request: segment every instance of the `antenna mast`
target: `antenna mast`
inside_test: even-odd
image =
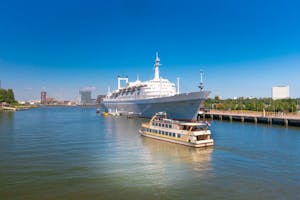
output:
[[[159,80],[160,76],[159,78],[159,72],[160,60],[158,56],[158,52],[156,52],[155,67],[155,71],[154,80]]]
[[[203,91],[204,87],[203,80],[203,72],[204,71],[200,70],[200,86],[199,84],[200,91]]]

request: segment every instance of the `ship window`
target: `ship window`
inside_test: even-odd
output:
[[[181,138],[181,134],[177,134],[177,137],[180,138]]]
[[[164,127],[164,124],[162,124],[162,127]]]
[[[175,133],[173,133],[173,137],[175,137]]]
[[[171,128],[171,125],[169,125],[169,128]]]
[[[159,134],[161,134],[161,131],[159,129]]]

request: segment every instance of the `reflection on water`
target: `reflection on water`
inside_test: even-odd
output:
[[[158,156],[164,158],[171,158],[180,162],[182,162],[188,164],[196,164],[196,163],[208,166],[211,160],[211,154],[213,150],[213,147],[207,148],[194,148],[172,143],[162,141],[144,137],[140,136],[142,137],[142,141],[145,148],[149,149],[149,150],[154,157]]]

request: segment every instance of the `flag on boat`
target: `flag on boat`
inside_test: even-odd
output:
[[[209,121],[205,121],[205,123],[207,126],[211,126],[211,123]]]

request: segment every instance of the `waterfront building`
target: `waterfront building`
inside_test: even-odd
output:
[[[47,92],[46,91],[42,91],[41,94],[41,99],[40,103],[43,104],[47,104]]]
[[[275,86],[273,87],[272,88],[272,99],[276,100],[277,99],[285,99],[290,98],[289,93],[289,86]]]
[[[80,104],[83,105],[89,105],[93,103],[92,98],[92,92],[91,90],[83,89],[84,90],[80,90],[79,93],[81,95],[80,100]]]

